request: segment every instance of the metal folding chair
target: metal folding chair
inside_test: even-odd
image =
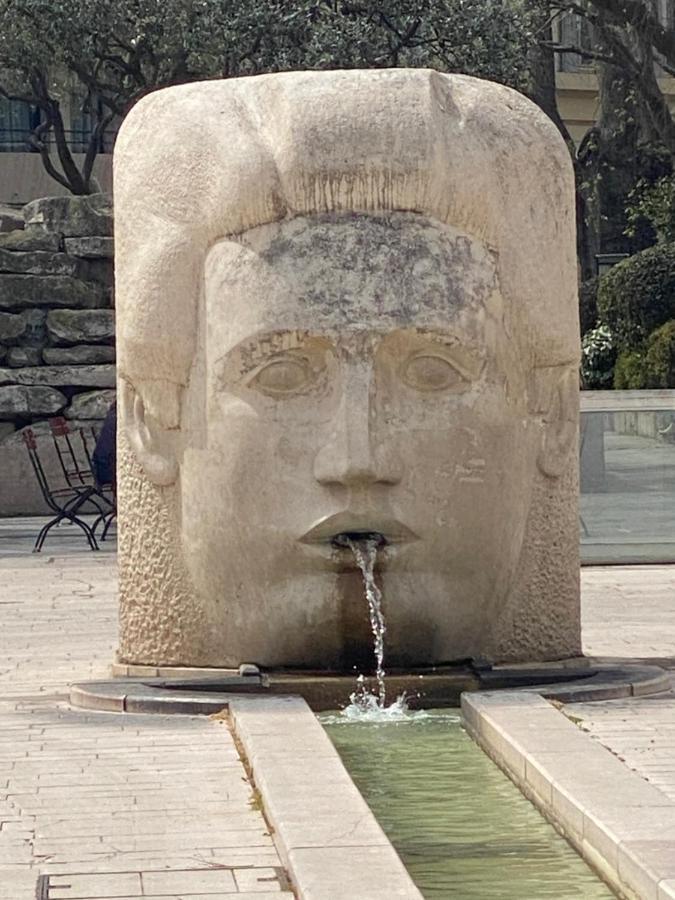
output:
[[[54,526],[65,520],[76,525],[83,531],[92,550],[99,550],[94,532],[100,523],[105,522],[103,535],[107,534],[115,509],[114,500],[107,496],[105,486],[96,485],[91,466],[91,450],[96,440],[96,430],[92,427],[71,430],[69,422],[61,417],[49,420],[51,434],[39,439],[30,428],[24,430],[23,437],[36,478],[45,502],[56,515],[40,529],[33,552],[40,551],[49,532]],[[92,528],[80,517],[88,503],[97,516]],[[51,467],[45,468],[45,460],[51,456]],[[50,473],[56,468],[56,476]]]

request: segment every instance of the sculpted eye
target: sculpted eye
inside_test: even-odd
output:
[[[310,367],[304,360],[280,359],[271,362],[261,368],[249,383],[253,387],[273,396],[280,396],[289,395],[301,391],[309,385],[312,375]]]
[[[418,355],[407,362],[402,369],[402,378],[412,387],[421,391],[440,391],[465,384],[466,380],[455,367],[444,358],[436,355]]]

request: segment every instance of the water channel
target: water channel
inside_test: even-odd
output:
[[[458,711],[438,710],[425,713],[402,713],[394,710],[388,721],[363,721],[340,714],[324,714],[320,718],[347,768],[425,897],[434,900],[457,898],[464,900],[608,900],[615,895],[461,729]]]

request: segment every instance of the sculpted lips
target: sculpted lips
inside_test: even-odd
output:
[[[380,534],[385,538],[386,542],[394,544],[414,541],[419,538],[408,528],[396,519],[374,513],[364,514],[357,514],[346,510],[337,514],[322,518],[304,535],[299,539],[304,543],[314,544],[319,543],[329,543],[339,534]]]

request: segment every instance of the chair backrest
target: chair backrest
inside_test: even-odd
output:
[[[50,429],[54,447],[64,479],[68,487],[77,488],[94,483],[94,478],[91,453],[96,441],[96,432],[93,426],[73,429],[68,421],[62,417],[57,417],[49,420]]]
[[[92,469],[92,451],[96,441],[96,429],[92,426],[74,429],[66,419],[60,417],[49,420],[50,431],[46,434],[36,434],[32,428],[23,429],[22,436],[39,486],[45,500],[52,509],[59,505],[58,496],[76,495],[84,489],[91,489],[95,487],[95,481]]]

